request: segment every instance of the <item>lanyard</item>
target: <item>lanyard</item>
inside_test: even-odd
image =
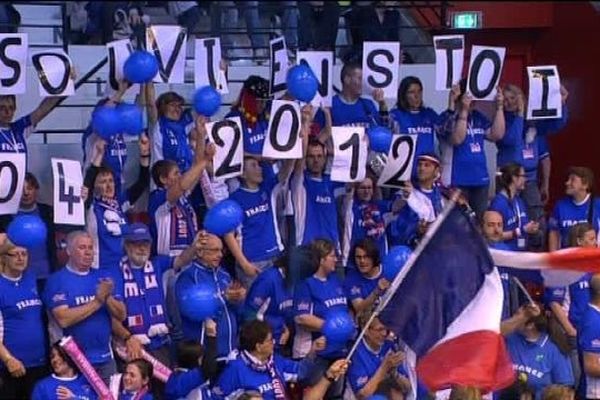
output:
[[[3,138],[12,146],[13,150],[17,153],[19,153],[18,146],[18,142],[12,131],[9,127],[8,131],[10,134],[10,138],[5,132],[7,131],[4,129],[0,129],[0,133],[1,133]]]

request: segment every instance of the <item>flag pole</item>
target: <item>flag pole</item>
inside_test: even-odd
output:
[[[452,195],[449,202],[427,231],[415,250],[409,257],[405,265],[394,279],[385,294],[380,297],[380,303],[372,313],[353,345],[346,358],[348,362],[356,350],[361,340],[372,322],[381,312],[389,302],[401,283],[425,248],[431,240],[441,225],[456,205],[458,199],[461,194],[461,190],[456,190]]]

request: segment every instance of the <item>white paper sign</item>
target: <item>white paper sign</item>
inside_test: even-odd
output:
[[[26,167],[26,153],[0,153],[0,215],[15,214],[18,212],[20,200],[22,196]]]
[[[194,69],[195,87],[197,88],[210,85],[220,93],[225,94],[229,93],[226,78],[224,73],[220,68],[220,62],[222,58],[222,54],[220,38],[207,38],[205,39],[195,39],[195,52]]]
[[[75,91],[74,86],[74,82],[71,77],[72,63],[70,57],[62,50],[53,50],[40,52],[32,55],[32,64],[37,72],[39,80],[39,93],[41,97],[56,96],[68,96],[73,95]]]
[[[242,125],[239,117],[232,117],[221,121],[211,122],[206,124],[209,141],[215,144],[216,152],[213,161],[214,179],[221,180],[232,178],[242,174],[243,164],[243,150]]]
[[[301,126],[301,116],[299,104],[293,101],[274,100],[272,103],[268,128],[262,152],[263,157],[277,159],[299,159],[303,157],[302,150],[302,142],[299,137]]]
[[[533,66],[527,67],[529,82],[529,94],[527,110],[527,120],[547,119],[562,118],[562,100],[560,90],[560,79],[556,65],[551,66]]]
[[[26,68],[28,52],[28,34],[0,34],[0,95],[15,94],[22,94],[26,92]]]
[[[378,181],[379,186],[399,188],[403,186],[403,182],[410,180],[416,147],[417,135],[393,135],[393,140],[389,150],[386,163]]]
[[[400,42],[363,42],[363,48],[362,73],[363,81],[363,93],[367,95],[371,95],[374,89],[383,89],[385,98],[396,98],[399,81],[400,53]]]
[[[187,35],[185,29],[179,26],[159,25],[154,25],[146,28],[146,42],[148,51],[154,54],[158,62],[159,68],[158,74],[154,78],[154,82],[163,83],[184,83],[184,75],[186,51],[186,43]]]
[[[311,68],[319,83],[317,93],[311,102],[313,106],[319,107],[322,105],[326,107],[331,107],[333,94],[333,52],[321,51],[298,51],[297,56],[298,64],[305,62]]]
[[[452,86],[460,81],[464,60],[464,35],[446,35],[442,36],[434,36],[433,41],[435,49],[436,90],[449,90]]]
[[[80,195],[83,184],[83,180],[80,161],[52,158],[51,160],[52,164],[53,178],[54,183],[53,188],[53,199],[54,223],[60,224],[77,225],[85,225],[85,215],[84,202]]]
[[[128,39],[123,39],[121,40],[113,41],[106,44],[108,56],[109,70],[108,83],[111,89],[115,91],[118,90],[118,82],[124,79],[123,68],[126,61],[134,50],[130,40]],[[139,92],[139,84],[134,84],[129,90],[136,93]]]
[[[496,95],[496,88],[500,80],[506,48],[500,47],[472,46],[470,64],[467,83],[467,93],[470,93],[474,99],[483,100],[493,100]]]
[[[285,40],[284,37],[279,37],[270,41],[270,94],[274,94],[286,90],[287,86],[286,80],[289,63]]]
[[[332,135],[334,150],[331,172],[331,180],[341,182],[358,182],[363,180],[366,175],[366,166],[368,151],[368,139],[365,133],[365,127],[332,127]]]

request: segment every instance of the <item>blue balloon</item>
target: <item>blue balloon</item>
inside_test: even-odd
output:
[[[221,97],[219,93],[211,86],[207,85],[198,89],[194,96],[194,108],[197,113],[204,116],[209,117],[213,116],[219,109],[221,105]]]
[[[337,310],[329,313],[325,316],[324,324],[321,331],[325,337],[328,348],[336,348],[345,345],[352,337],[355,331],[355,325],[350,315],[347,311]]]
[[[36,215],[31,215],[24,214],[18,215],[9,223],[6,233],[10,241],[17,246],[28,248],[36,247],[45,244],[47,235],[47,227],[41,218]]]
[[[133,83],[146,83],[152,81],[158,72],[159,68],[158,63],[154,55],[149,52],[141,50],[137,50],[130,55],[124,64],[123,69],[123,73],[127,81]]]
[[[383,277],[391,282],[401,270],[405,264],[412,252],[410,248],[406,246],[393,246],[383,260]]]
[[[95,109],[92,115],[92,127],[95,133],[96,133],[105,140],[109,140],[113,136],[123,131],[123,127],[120,121],[119,114],[115,107],[101,106]]]
[[[178,294],[178,302],[180,311],[183,316],[195,322],[201,322],[208,318],[213,318],[219,309],[220,301],[217,294],[217,289],[214,284],[206,282],[202,282],[184,290]]]
[[[126,103],[120,103],[116,108],[121,125],[121,131],[128,135],[136,136],[142,133],[143,129],[143,116],[141,108],[134,104]]]
[[[318,81],[310,67],[305,64],[298,64],[288,70],[286,79],[288,91],[294,98],[307,103],[311,101],[316,95],[318,88]]]
[[[236,229],[243,222],[243,212],[238,203],[232,200],[226,199],[214,205],[207,213],[204,220],[204,228],[209,232],[219,236],[222,236]]]
[[[387,154],[390,148],[392,141],[392,132],[387,127],[381,126],[374,126],[368,130],[369,143],[370,149],[376,152],[385,153]]]

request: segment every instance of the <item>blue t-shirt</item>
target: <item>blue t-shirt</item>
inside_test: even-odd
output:
[[[527,340],[520,333],[515,333],[506,338],[507,347],[513,362],[513,368],[517,374],[524,373],[527,375],[527,384],[535,390],[536,395],[536,399],[541,399],[542,392],[545,387],[552,384],[557,384],[569,386],[574,386],[574,377],[569,359],[560,351],[547,334],[542,334],[534,343]]]
[[[259,274],[252,284],[246,296],[245,303],[245,316],[247,320],[258,319],[268,322],[273,332],[273,337],[278,345],[282,334],[286,326],[292,319],[293,300],[289,291],[286,289],[283,275],[280,269],[276,267],[270,267]]]
[[[241,311],[241,305],[231,303],[226,299],[225,294],[226,290],[232,283],[232,279],[228,272],[221,268],[209,268],[195,261],[191,266],[181,273],[176,282],[176,291],[178,299],[182,292],[200,282],[210,283],[214,284],[218,299],[220,304],[214,319],[217,326],[217,357],[224,360],[232,350],[237,347],[238,339],[238,318]],[[202,322],[193,321],[182,315],[182,326],[183,334],[186,339],[199,340],[203,341],[203,335]]]
[[[527,214],[527,208],[524,202],[518,194],[511,199],[510,200],[504,191],[501,191],[493,198],[488,209],[498,212],[502,215],[504,223],[504,232],[509,232],[519,228],[523,237],[522,241],[524,245],[523,239],[526,239],[527,235],[523,227],[529,222]],[[525,246],[519,247],[519,238],[512,238],[514,239],[507,240],[506,243],[511,251],[521,251],[525,250]]]
[[[568,247],[568,241],[569,231],[571,227],[579,223],[588,222],[588,215],[590,204],[590,198],[581,204],[576,204],[571,197],[565,197],[558,201],[555,206],[552,214],[548,222],[548,229],[559,232],[561,249]],[[591,221],[595,231],[598,232],[599,227],[598,223],[598,219],[600,215],[600,198],[593,198],[593,209]]]
[[[96,393],[83,375],[77,375],[71,378],[60,377],[53,374],[37,382],[34,388],[31,398],[33,400],[53,400],[57,399],[56,391],[60,387],[64,387],[70,390],[73,394],[72,400],[97,400],[97,395]]]
[[[189,200],[186,196],[181,196],[174,204],[170,204],[167,200],[167,190],[163,188],[158,188],[150,193],[148,209],[148,213],[151,219],[150,230],[153,240],[154,254],[174,255],[186,249],[193,241],[198,230],[196,214]]]
[[[256,155],[262,155],[263,147],[267,133],[269,121],[263,116],[260,116],[254,127],[249,127],[246,120],[237,109],[232,109],[224,118],[240,117],[243,133],[243,148],[245,153]]]
[[[302,175],[298,176],[294,175],[292,179],[292,195],[293,199],[296,233],[296,241],[298,245],[307,244],[318,238],[330,240],[339,250],[339,241],[337,211],[336,200],[334,196],[334,191],[337,185],[330,180],[330,176],[325,174],[320,179],[311,177],[306,170]]]
[[[343,100],[339,94],[335,94],[332,99],[331,113],[333,126],[362,126],[366,128],[373,126],[382,124],[376,105],[372,100],[361,97],[353,103],[348,103]],[[316,114],[314,120],[321,128],[325,127],[325,115],[320,109]]]
[[[45,365],[47,361],[47,341],[44,333],[46,329],[43,319],[43,304],[37,291],[36,278],[32,271],[26,270],[19,279],[13,280],[4,275],[0,275],[0,339],[2,343],[14,357],[21,361],[26,368]],[[5,364],[1,363],[0,369],[5,369]]]
[[[273,185],[272,181],[266,181],[258,189],[252,190],[243,186],[230,195],[230,199],[239,204],[244,213],[244,218],[242,223],[240,239],[242,251],[246,258],[251,262],[265,261],[277,257],[283,249],[283,244],[279,232],[276,213],[276,198],[283,188],[282,184],[277,184]]]
[[[485,144],[486,134],[492,125],[488,118],[477,110],[473,110],[468,116],[466,137],[461,144],[454,146],[449,142],[449,137],[452,133],[447,131],[442,133],[442,170],[442,174],[444,183],[453,186],[484,186],[489,184],[489,178],[485,150]],[[445,112],[441,117],[446,121],[452,118],[456,118],[455,114]]]
[[[294,297],[294,312],[295,316],[306,314],[310,314],[325,320],[328,313],[334,311],[349,311],[346,294],[341,283],[334,273],[330,273],[325,280],[312,276],[299,283],[295,288]],[[319,352],[318,355],[330,359],[336,359],[345,355],[347,349],[327,345],[325,349]],[[317,332],[313,332],[312,339],[317,339],[321,334]]]
[[[365,277],[361,272],[356,269],[348,269],[346,277],[343,283],[345,289],[346,295],[351,302],[357,299],[366,299],[377,287],[378,282],[382,277],[382,268],[379,266],[379,272],[372,278]]]
[[[348,372],[348,379],[355,395],[362,389],[375,374],[378,368],[379,368],[388,352],[393,351],[395,346],[393,342],[386,340],[378,351],[371,349],[363,338],[357,348],[356,351],[352,357]],[[396,371],[406,377],[407,373],[401,364]]]
[[[260,392],[264,400],[275,400],[274,389],[272,383],[272,378],[268,370],[258,371],[239,355],[237,358],[229,362],[220,377],[216,385],[213,389],[213,393],[217,399],[235,398],[234,394],[240,394],[248,390],[252,390]],[[289,360],[274,353],[273,360],[276,375],[285,389],[286,382],[294,382],[303,377],[308,376],[307,362],[300,362]]]
[[[153,143],[152,152],[153,163],[159,160],[170,160],[176,162],[181,172],[184,173],[191,167],[193,159],[193,153],[189,143],[188,137],[194,122],[191,110],[185,110],[178,121],[171,120],[163,116],[159,117],[153,131],[152,139]]]
[[[68,265],[50,276],[47,282],[43,297],[46,306],[50,312],[57,307],[66,305],[70,308],[81,306],[95,300],[96,288],[102,278],[110,278],[116,283],[119,279],[108,270],[101,270],[91,269],[86,273],[82,273],[72,270]],[[63,336],[72,336],[91,364],[100,364],[109,361],[112,357],[112,352],[110,347],[111,333],[111,316],[105,304],[100,309],[85,319],[63,330]],[[113,297],[117,300],[122,301],[123,297],[122,287],[115,285]]]
[[[566,302],[568,303],[568,318],[575,328],[578,329],[591,297],[589,286],[590,279],[594,275],[590,273],[586,273],[576,282],[566,287],[557,287],[553,288],[549,287],[545,289],[545,297],[547,302],[556,302],[562,305]]]
[[[0,127],[0,153],[27,153],[27,149],[26,138],[29,136],[33,129],[30,115],[27,115],[9,124],[9,127]]]
[[[585,352],[592,353],[596,355],[600,355],[600,310],[596,305],[588,304],[583,316],[578,334],[578,348],[581,353]],[[582,370],[583,377],[581,381],[580,390],[583,397],[594,399],[600,398],[600,378],[589,376]],[[583,364],[583,354],[580,354],[581,361]]]
[[[442,122],[439,115],[432,109],[428,107],[423,107],[416,111],[407,111],[395,108],[390,113],[390,118],[394,121],[398,123],[401,134],[406,134],[417,135],[416,148],[414,154],[415,161],[419,155],[427,153],[439,154],[439,150],[437,144],[437,135]],[[416,178],[417,162],[413,162],[413,167],[412,176]]]

